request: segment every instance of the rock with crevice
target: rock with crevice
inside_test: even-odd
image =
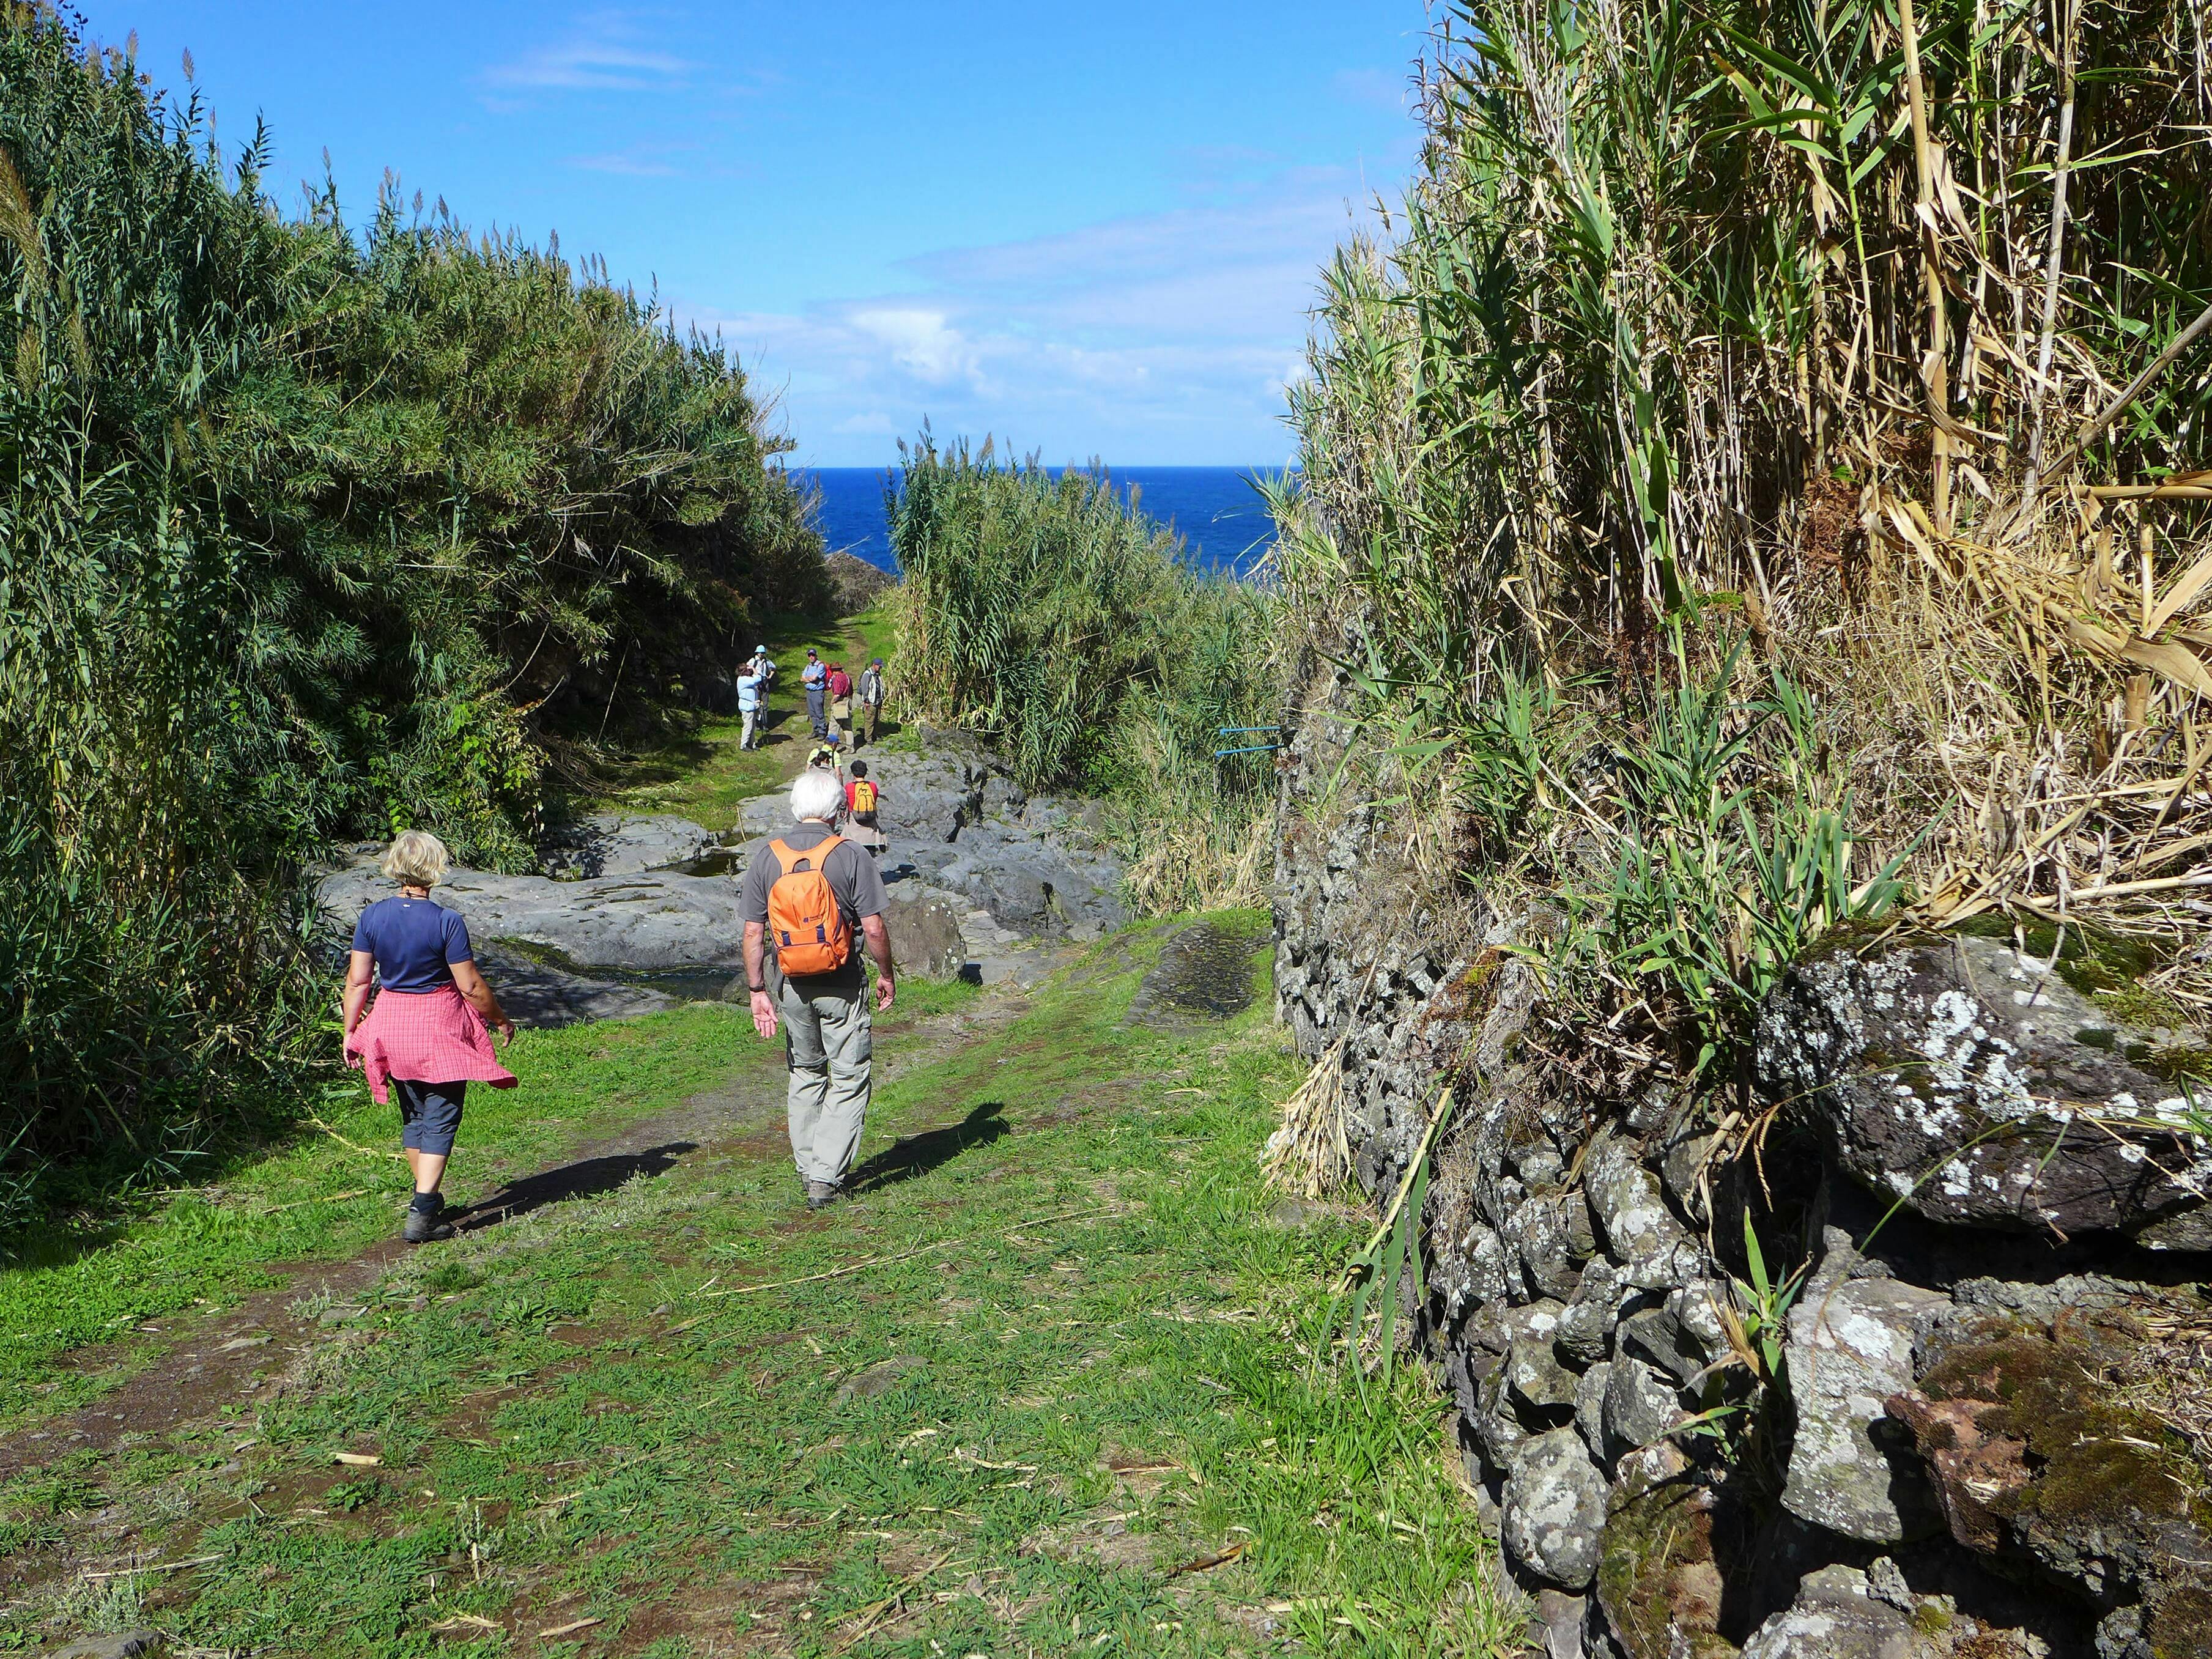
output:
[[[1790,1310],[1784,1370],[1796,1422],[1782,1503],[1795,1515],[1848,1539],[1890,1545],[1933,1532],[1938,1523],[1920,1461],[1885,1408],[1889,1396],[1911,1386],[1916,1346],[1952,1304],[1942,1295],[1889,1278],[1848,1278],[1852,1255],[1847,1247],[1833,1249]]]

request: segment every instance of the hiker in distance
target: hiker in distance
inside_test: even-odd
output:
[[[884,698],[884,665],[882,658],[875,658],[864,671],[858,684],[854,726],[855,748],[875,742],[877,727]]]
[[[848,742],[852,714],[851,702],[853,683],[842,663],[833,662],[830,665],[829,686],[833,740],[841,743]]]
[[[858,845],[836,833],[846,798],[835,771],[809,766],[792,783],[789,803],[797,827],[761,849],[746,873],[740,899],[744,959],[754,1025],[764,1040],[783,1029],[787,1046],[788,1129],[795,1164],[809,1208],[817,1209],[838,1198],[858,1152],[871,1088],[872,1015],[894,1005],[894,967],[884,917],[887,897],[876,863]],[[862,942],[875,967],[872,1002],[859,948]]]
[[[397,836],[380,863],[381,872],[398,884],[398,893],[369,904],[355,929],[343,996],[342,1020],[344,1058],[364,1071],[374,1101],[382,1105],[398,1091],[404,1154],[414,1176],[414,1193],[402,1236],[415,1243],[452,1237],[453,1229],[442,1220],[441,1188],[462,1118],[467,1081],[513,1088],[518,1079],[497,1060],[488,1024],[512,1042],[515,1028],[475,964],[466,923],[458,912],[437,905],[428,895],[450,868],[450,854],[438,837],[411,830]],[[378,988],[370,1003],[373,973]]]
[[[848,820],[860,833],[854,838],[879,860],[888,846],[879,823],[880,787],[869,777],[869,767],[865,759],[853,761],[851,780],[844,787]]]
[[[741,750],[753,750],[759,747],[767,682],[760,665],[765,653],[763,647],[742,666],[736,683],[739,711],[742,716]]]
[[[827,722],[827,697],[828,671],[814,648],[809,647],[801,676],[813,736],[817,739],[826,739],[830,736]]]

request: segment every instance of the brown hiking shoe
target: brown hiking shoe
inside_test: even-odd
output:
[[[840,1184],[809,1179],[805,1182],[805,1200],[809,1210],[819,1210],[837,1200],[843,1194]]]

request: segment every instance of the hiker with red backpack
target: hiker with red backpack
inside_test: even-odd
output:
[[[860,1141],[871,1088],[872,1012],[890,1010],[894,1001],[894,969],[884,916],[888,899],[875,860],[836,829],[847,803],[835,772],[810,767],[793,780],[789,799],[797,826],[757,854],[743,884],[744,958],[754,1025],[763,1039],[774,1038],[781,1024],[787,1042],[788,1127],[793,1156],[810,1209],[819,1209],[840,1196]],[[872,1006],[859,947],[863,943],[875,966]]]

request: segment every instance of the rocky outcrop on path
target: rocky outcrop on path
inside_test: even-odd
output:
[[[757,848],[793,824],[785,788],[744,802],[737,824],[717,831],[672,815],[592,814],[550,837],[537,874],[504,874],[457,867],[437,896],[463,914],[510,1011],[528,1024],[556,1024],[649,1012],[678,1000],[721,996],[742,966],[737,884]],[[1025,793],[984,746],[963,734],[923,728],[916,748],[864,751],[883,794],[884,873],[893,902],[889,918],[895,957],[908,973],[1031,982],[1050,970],[1066,942],[1091,939],[1123,921],[1120,866],[1105,845],[1095,805]],[[319,884],[319,899],[336,933],[391,886],[374,868],[381,844],[364,844]]]
[[[1759,1021],[1753,1109],[1773,1113],[1759,1169],[1735,1163],[1705,1113],[1668,1089],[1583,1085],[1559,1065],[1535,966],[1565,917],[1540,902],[1453,903],[1400,863],[1404,842],[1381,806],[1344,787],[1349,688],[1324,667],[1300,690],[1283,760],[1275,907],[1278,1007],[1308,1059],[1339,1065],[1357,1179],[1381,1201],[1395,1191],[1444,1086],[1455,1097],[1422,1215],[1426,1301],[1407,1308],[1418,1342],[1452,1391],[1467,1471],[1532,1602],[1532,1645],[1555,1659],[2151,1659],[2212,1652],[2211,1279],[2212,1154],[2185,1079],[2200,1059],[2186,1033],[2136,1029],[2003,939],[1844,941],[1785,975]],[[1742,1240],[1748,1212],[1778,1275],[1803,1266],[1804,1286],[1762,1327]]]

